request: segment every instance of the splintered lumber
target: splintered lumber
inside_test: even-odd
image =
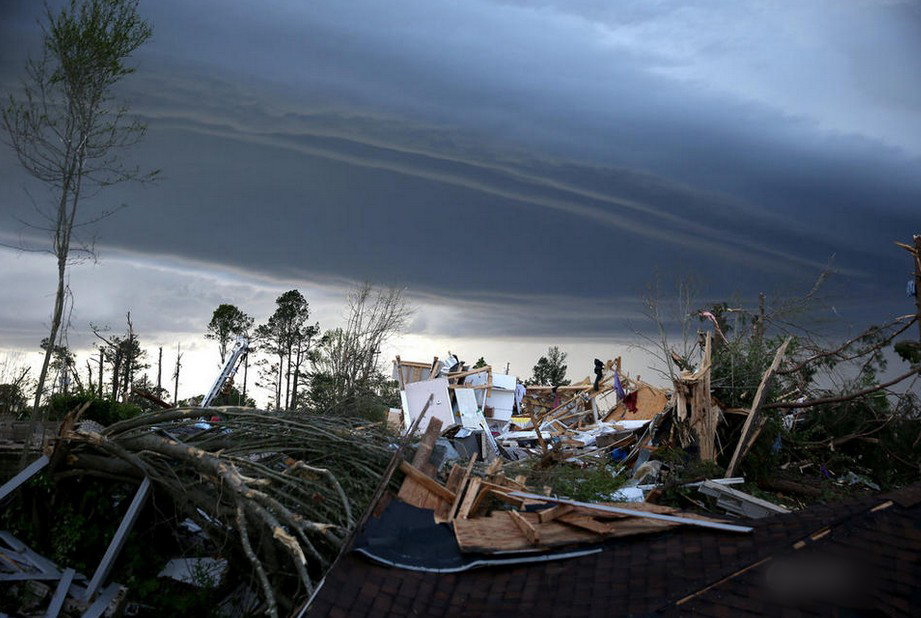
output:
[[[427,428],[413,458],[411,466],[421,472],[424,476],[431,477],[436,473],[435,467],[431,464],[430,459],[434,445],[441,432],[442,423],[440,419],[432,417],[429,421]],[[409,504],[422,508],[434,509],[438,508],[441,498],[423,485],[417,478],[407,475],[398,493],[399,499]]]
[[[471,479],[465,495],[461,503],[456,516],[455,521],[459,519],[463,520],[468,518],[478,497],[480,488],[481,480],[478,476]]]
[[[749,434],[765,397],[768,385],[774,373],[778,368],[792,337],[788,336],[777,351],[771,365],[765,373],[758,387],[752,404],[751,411],[747,417],[733,455],[724,477],[728,478],[733,476],[739,460],[747,453],[750,446]]]
[[[400,463],[400,469],[411,479],[426,489],[440,498],[452,504],[456,495],[443,486],[434,479],[426,475],[405,461]]]
[[[478,456],[474,453],[469,461],[467,466],[464,470],[463,476],[458,486],[455,499],[451,506],[447,516],[448,521],[452,521],[455,517],[468,484],[472,470]]]
[[[606,512],[621,514],[636,517],[653,519],[657,520],[734,532],[741,532],[746,533],[751,532],[754,528],[743,526],[687,517],[661,514],[633,509],[588,503],[562,498],[557,498],[524,492],[514,491],[509,494],[513,497],[525,498],[549,503],[564,504]]]
[[[518,514],[539,532],[540,545],[533,545],[523,534],[517,523],[504,511],[495,511],[490,516],[465,519],[458,518],[454,522],[455,537],[461,552],[489,553],[541,549],[568,545],[598,542],[598,538],[596,534],[555,522],[550,522],[543,524],[538,523],[536,513],[522,513]]]
[[[529,542],[530,544],[535,545],[540,542],[540,535],[536,528],[526,519],[521,514],[516,511],[507,511],[510,518]]]
[[[569,545],[597,543],[603,539],[623,537],[642,534],[654,534],[679,524],[633,518],[607,523],[598,522],[591,524],[583,520],[591,519],[582,515],[576,524],[564,523],[562,519],[541,523],[536,513],[516,513],[531,526],[539,536],[539,542],[535,544],[528,539],[507,511],[495,511],[488,516],[454,520],[455,537],[462,552],[490,553],[531,550],[540,550]]]
[[[446,489],[454,494],[455,498],[450,503],[443,501],[439,504],[435,511],[435,520],[439,523],[448,521],[452,512],[452,508],[458,500],[458,494],[463,492],[460,491],[462,479],[464,474],[464,468],[457,464],[453,464],[447,480],[445,484]]]

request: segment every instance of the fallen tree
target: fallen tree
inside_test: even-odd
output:
[[[245,408],[186,408],[145,415],[104,427],[80,422],[77,414],[66,419],[54,458],[57,480],[86,475],[122,480],[149,478],[157,491],[168,496],[185,516],[196,522],[220,547],[230,543],[240,556],[246,555],[260,585],[268,614],[277,616],[281,608],[290,611],[289,602],[279,609],[279,599],[292,599],[312,592],[371,497],[392,454],[388,446],[393,439],[378,426],[347,417],[297,413],[272,413]],[[200,419],[218,415],[220,421],[203,424]]]

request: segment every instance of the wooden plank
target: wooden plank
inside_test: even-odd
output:
[[[492,367],[487,365],[483,367],[466,371],[454,372],[448,372],[446,376],[450,379],[457,379],[471,375],[484,372],[490,372]]]
[[[454,501],[455,497],[454,493],[450,491],[435,480],[422,472],[404,460],[400,465],[401,471],[431,492],[450,503]]]
[[[71,568],[66,568],[55,590],[54,594],[45,614],[45,618],[57,618],[62,608],[74,577],[75,571]]]
[[[715,529],[723,531],[742,532],[747,533],[753,531],[752,527],[728,524],[706,520],[655,513],[626,508],[588,503],[562,498],[557,498],[517,491],[509,493],[511,496],[531,499],[550,503],[565,504],[613,513],[625,514],[629,516],[638,517]]]
[[[478,497],[481,481],[480,477],[473,477],[470,482],[463,500],[460,505],[455,520],[460,519],[467,519],[470,513],[474,503]]]
[[[465,469],[461,482],[459,484],[455,500],[452,504],[448,516],[448,520],[450,521],[454,519],[466,488],[467,487],[471,472],[477,458],[476,452],[474,453]]]
[[[748,436],[755,419],[758,415],[758,411],[766,394],[768,384],[779,366],[792,337],[788,336],[777,351],[771,365],[765,373],[759,385],[754,398],[750,413],[747,417],[735,450],[725,474],[724,478],[732,477],[739,461],[749,449]]]
[[[610,532],[610,525],[603,523],[597,521],[591,517],[577,515],[572,513],[556,517],[556,521],[572,526],[592,532],[596,534],[605,535]]]
[[[537,545],[540,541],[540,537],[539,533],[533,525],[520,514],[516,511],[507,511],[508,515],[521,532],[527,539],[530,544]]]
[[[426,431],[422,438],[413,458],[411,466],[425,475],[431,477],[436,473],[435,467],[431,464],[430,459],[434,445],[441,432],[442,422],[437,418],[430,418]],[[421,483],[408,474],[398,493],[398,498],[406,503],[423,508],[437,508],[441,498],[424,487]],[[434,396],[430,396],[427,406],[432,402]]]
[[[541,449],[542,453],[546,454],[548,449],[547,450],[547,445],[541,433],[539,424],[537,421],[535,413],[529,405],[529,414],[539,445]]]
[[[538,513],[538,521],[541,523],[545,523],[553,520],[561,516],[571,512],[576,508],[570,505],[557,505],[539,512]]]

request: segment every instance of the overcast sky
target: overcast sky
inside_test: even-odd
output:
[[[725,2],[494,1],[432,2],[159,0],[140,3],[155,36],[135,57],[138,70],[119,90],[150,130],[129,157],[164,176],[155,186],[115,186],[85,204],[88,214],[124,203],[128,206],[96,229],[101,263],[73,270],[74,336],[84,338],[89,322],[117,327],[129,309],[150,342],[214,352],[200,337],[215,305],[228,301],[265,320],[278,293],[296,286],[305,293],[323,327],[335,326],[349,282],[368,280],[404,286],[420,308],[403,345],[423,359],[460,345],[467,355],[492,354],[524,375],[547,344],[570,345],[576,355],[613,357],[643,324],[639,311],[648,285],[690,276],[697,282],[699,302],[726,299],[752,303],[761,290],[771,299],[805,292],[829,261],[836,272],[826,289],[827,311],[846,330],[912,310],[904,291],[911,264],[893,242],[921,232],[921,14],[918,1],[864,0]],[[47,326],[55,280],[51,259],[0,250],[0,348],[33,348]],[[0,89],[14,89],[27,54],[37,52],[41,2],[0,0]],[[30,242],[31,199],[44,199],[5,147],[0,153],[0,241]]]

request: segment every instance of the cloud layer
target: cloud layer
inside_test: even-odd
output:
[[[414,323],[415,333],[432,337],[496,336],[549,337],[623,336],[638,317],[641,296],[652,281],[690,275],[702,282],[702,300],[802,293],[832,256],[840,277],[827,293],[844,321],[862,323],[905,311],[904,284],[909,266],[891,243],[916,233],[921,196],[921,81],[915,79],[921,54],[921,16],[916,3],[855,1],[807,3],[607,2],[299,2],[292,0],[260,4],[211,0],[188,3],[171,0],[141,5],[156,35],[137,56],[139,71],[120,91],[149,126],[148,138],[128,156],[164,173],[157,186],[116,186],[86,205],[89,210],[129,205],[97,229],[102,251],[129,251],[149,277],[165,259],[188,275],[203,263],[216,278],[182,292],[156,275],[144,286],[164,333],[186,330],[183,313],[196,314],[233,292],[234,272],[259,280],[341,285],[366,279],[406,285],[431,311]],[[30,2],[5,3],[0,27],[0,86],[13,88],[26,52],[36,51],[38,6]],[[25,188],[38,201],[44,197],[5,149],[0,158],[0,236],[31,235],[16,220],[33,217]],[[86,278],[80,309],[94,315],[97,298],[114,307],[131,303],[114,292],[118,279],[101,282]],[[23,311],[9,311],[0,324],[4,337],[36,337]],[[7,275],[18,290],[32,289],[33,279]]]

